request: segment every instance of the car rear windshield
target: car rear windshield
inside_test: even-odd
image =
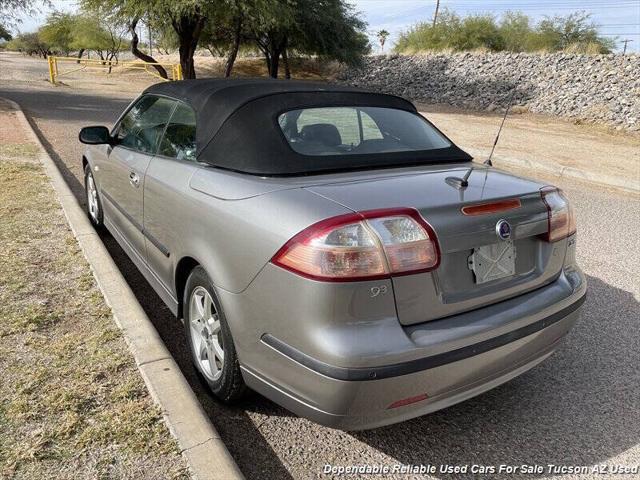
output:
[[[320,156],[370,154],[398,152],[429,151],[451,147],[451,143],[420,115],[400,109],[377,107],[358,107],[341,106],[337,107],[317,107],[287,111],[278,117],[278,123],[286,139],[293,150],[302,155]]]

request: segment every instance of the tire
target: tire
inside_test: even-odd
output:
[[[97,230],[102,230],[104,226],[103,221],[103,212],[102,205],[98,190],[93,175],[90,164],[87,164],[84,169],[85,191],[86,211],[90,221]]]
[[[198,266],[190,274],[186,283],[183,301],[184,324],[185,332],[192,359],[197,371],[215,396],[225,403],[235,403],[243,397],[247,389],[242,376],[232,336],[225,316],[208,275],[202,267]],[[222,361],[219,360],[220,352],[222,352]]]

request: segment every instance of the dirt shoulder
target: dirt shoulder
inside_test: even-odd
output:
[[[528,163],[531,168],[548,167],[547,172],[555,170],[560,176],[571,171],[579,175],[586,172],[595,182],[599,179],[606,184],[608,179],[627,179],[629,189],[640,190],[640,136],[615,132],[589,125],[577,125],[558,119],[534,114],[512,114],[507,119],[494,154],[494,166],[513,169]],[[486,159],[489,154],[502,118],[500,114],[466,112],[421,104],[420,110],[436,125],[455,142],[474,156],[479,161]]]
[[[106,305],[37,158],[37,149],[22,132],[15,116],[4,103],[0,103],[0,369],[0,478],[67,478],[72,479],[115,478],[158,479],[187,477],[185,463],[148,392],[109,309]]]
[[[63,91],[73,89],[123,93],[128,92],[138,93],[149,86],[162,81],[158,77],[138,69],[129,69],[122,67],[115,67],[110,74],[105,68],[97,68],[78,65],[73,61],[59,61],[58,68],[57,86],[49,84],[48,64],[45,59],[27,56],[16,52],[0,52],[0,80],[7,80],[13,82],[24,82]],[[334,62],[326,63],[316,59],[292,58],[291,63],[292,78],[319,81],[335,79],[340,67]],[[195,56],[197,78],[223,77],[225,68],[225,59],[212,57],[207,53]],[[266,64],[262,58],[239,58],[234,66],[233,75],[244,77],[267,76]],[[154,55],[156,61],[164,63],[179,63],[179,57],[177,53],[170,55]],[[139,61],[126,52],[121,57],[121,61]]]

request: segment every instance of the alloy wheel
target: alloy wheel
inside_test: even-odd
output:
[[[87,186],[86,190],[87,202],[89,214],[93,220],[97,223],[99,222],[99,210],[98,195],[97,191],[93,177],[90,172],[87,177]]]
[[[189,319],[191,342],[196,360],[201,371],[208,380],[215,381],[221,376],[224,364],[224,354],[220,319],[210,294],[204,287],[198,286],[193,291],[190,298]]]

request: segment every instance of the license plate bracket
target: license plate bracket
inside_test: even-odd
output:
[[[515,275],[515,266],[516,252],[514,242],[509,240],[503,242],[477,247],[473,249],[473,253],[468,257],[468,267],[474,272],[476,284],[481,284]]]

